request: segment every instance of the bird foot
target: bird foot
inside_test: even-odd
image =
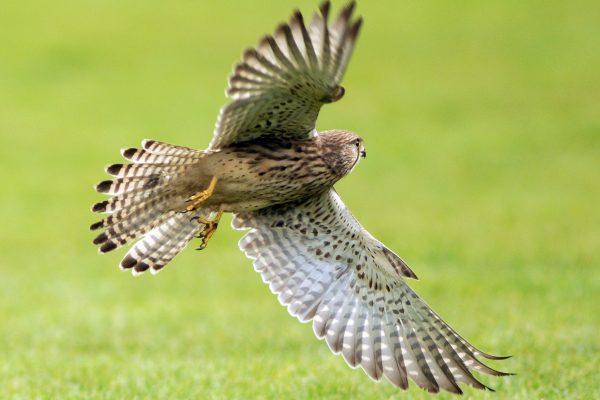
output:
[[[219,211],[216,217],[212,220],[207,220],[203,218],[198,218],[197,221],[205,226],[204,227],[197,237],[197,238],[201,239],[201,245],[195,250],[201,250],[205,249],[209,241],[217,230],[219,222],[223,214],[223,211]]]
[[[193,211],[200,207],[201,204],[209,198],[211,197],[214,192],[216,185],[218,180],[216,176],[213,176],[210,182],[208,187],[204,190],[197,193],[190,197],[187,201],[191,203],[186,208],[184,212],[188,212]]]

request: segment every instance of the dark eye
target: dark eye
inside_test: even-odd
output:
[[[360,139],[358,139],[355,141],[355,145],[358,147],[360,147]]]

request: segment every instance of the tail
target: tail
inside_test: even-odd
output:
[[[150,140],[143,140],[141,149],[130,148],[122,150],[123,157],[132,162],[128,164],[114,164],[107,167],[106,172],[115,178],[101,182],[95,187],[98,192],[112,195],[110,199],[97,203],[92,207],[92,211],[110,215],[90,226],[91,231],[105,229],[92,242],[99,246],[100,253],[106,253],[141,238],[128,252],[120,263],[122,269],[130,269],[135,276],[148,270],[152,273],[157,273],[181,251],[193,237],[197,235],[204,227],[197,218],[209,219],[210,211],[200,209],[183,213],[187,199],[192,193],[186,193],[184,182],[191,171],[206,154],[205,152]]]

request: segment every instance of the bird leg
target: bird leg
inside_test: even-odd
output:
[[[216,176],[212,176],[209,186],[205,190],[198,192],[189,198],[187,202],[192,202],[186,208],[186,212],[194,211],[205,201],[213,194],[218,180]]]
[[[207,247],[208,242],[214,234],[217,229],[220,220],[223,214],[223,211],[219,211],[216,217],[212,220],[207,220],[203,218],[199,217],[198,222],[205,225],[204,227],[197,237],[201,239],[201,243],[197,250],[202,250]]]

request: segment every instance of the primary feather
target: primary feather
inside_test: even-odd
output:
[[[334,191],[326,191],[299,202],[275,206],[254,212],[237,214],[233,222],[234,229],[251,229],[240,241],[240,249],[254,261],[254,266],[290,313],[301,321],[313,320],[315,334],[320,338],[325,338],[333,352],[341,354],[351,367],[361,366],[371,378],[378,380],[385,376],[396,386],[407,388],[407,377],[426,390],[436,392],[441,389],[460,394],[459,381],[481,389],[488,388],[474,378],[469,369],[493,375],[506,375],[482,364],[476,357],[499,359],[475,348],[458,335],[425,304],[407,285],[403,277],[415,278],[414,274],[402,260],[364,230],[349,212]]]

